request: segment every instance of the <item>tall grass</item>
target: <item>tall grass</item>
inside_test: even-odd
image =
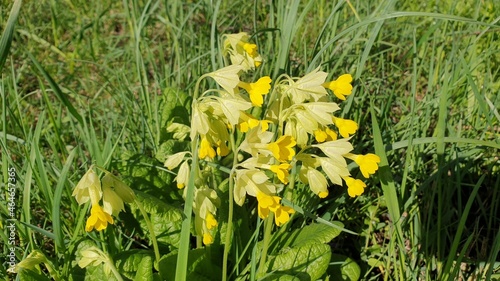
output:
[[[19,262],[34,250],[40,250],[59,272],[55,275],[40,271],[41,276],[77,276],[71,263],[82,236],[86,235],[115,255],[134,248],[151,249],[147,235],[136,232],[84,234],[83,227],[89,206],[79,207],[71,196],[74,186],[92,163],[118,173],[138,191],[155,195],[180,210],[184,209],[184,230],[181,234],[177,270],[186,273],[190,263],[186,250],[198,243],[189,236],[189,207],[179,204],[181,195],[158,159],[168,138],[165,127],[171,116],[162,109],[172,101],[188,109],[197,77],[222,65],[219,55],[222,33],[248,31],[266,58],[258,74],[277,76],[283,72],[299,76],[319,66],[335,76],[350,72],[355,78],[354,94],[344,104],[342,115],[360,123],[359,133],[353,139],[358,152],[376,152],[382,159],[378,175],[370,181],[364,195],[353,200],[336,186],[328,200],[302,205],[305,214],[312,210],[315,219],[342,221],[346,230],[330,246],[335,254],[348,256],[361,266],[361,280],[455,280],[466,278],[490,280],[499,277],[500,225],[500,159],[500,58],[498,44],[500,31],[499,2],[492,0],[415,2],[409,1],[276,1],[272,3],[240,1],[149,1],[135,0],[86,2],[60,1],[16,1],[0,9],[1,30],[0,61],[2,188],[8,180],[8,168],[15,167],[17,177],[16,258]],[[227,272],[231,281],[244,272],[254,281],[258,268],[258,241],[263,234],[258,228],[232,241]],[[2,191],[2,252],[8,254],[7,209]],[[238,229],[266,223],[242,221],[235,222]],[[177,251],[164,245],[164,255]],[[236,209],[235,216],[244,215],[246,210]],[[0,277],[11,276],[1,267]],[[210,252],[219,259],[217,249]],[[179,273],[179,281],[187,277]]]

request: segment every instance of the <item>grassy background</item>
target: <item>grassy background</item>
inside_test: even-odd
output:
[[[283,72],[299,76],[318,66],[335,76],[348,72],[355,77],[355,92],[343,105],[343,116],[358,121],[360,129],[353,140],[357,152],[376,152],[388,161],[381,166],[379,175],[369,182],[366,194],[354,200],[346,197],[344,188],[332,187],[333,195],[323,202],[318,212],[323,218],[340,220],[359,235],[344,234],[331,245],[334,252],[349,256],[361,264],[363,280],[412,280],[454,280],[460,276],[482,279],[497,273],[500,266],[500,159],[500,86],[499,17],[500,3],[494,0],[434,1],[416,4],[411,1],[276,1],[270,6],[268,2],[230,1],[103,1],[24,1],[5,66],[0,70],[2,186],[8,181],[8,167],[15,167],[18,181],[18,216],[22,222],[50,231],[55,236],[47,238],[31,227],[18,223],[19,244],[18,261],[27,253],[39,248],[48,256],[65,256],[67,240],[77,239],[85,214],[70,197],[72,189],[91,163],[119,170],[123,176],[133,176],[120,167],[150,167],[141,177],[152,182],[159,181],[151,176],[162,171],[162,163],[154,159],[165,133],[162,98],[165,93],[180,97],[184,93],[191,94],[196,78],[223,65],[218,53],[221,34],[242,31],[252,33],[265,60],[257,75],[276,75]],[[0,0],[0,22],[4,27],[11,8],[10,1]],[[0,207],[4,226],[9,215],[3,203]],[[6,246],[8,232],[4,227],[0,235]]]

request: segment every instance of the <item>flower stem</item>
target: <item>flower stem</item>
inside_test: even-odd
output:
[[[153,246],[155,255],[155,268],[157,268],[158,263],[160,259],[160,255],[157,241],[153,226],[150,221],[147,213],[143,207],[139,200],[135,201],[140,211],[146,222],[146,224],[150,233]]]
[[[222,281],[226,281],[227,277],[227,271],[228,273],[227,267],[229,251],[231,247],[231,241],[233,221],[234,197],[233,191],[234,187],[233,175],[238,162],[237,156],[238,154],[235,143],[234,134],[230,134],[230,144],[233,151],[233,163],[232,168],[229,175],[229,185],[228,194],[229,198],[228,207],[228,220],[226,229],[226,233],[224,246],[222,276]]]
[[[267,254],[271,238],[271,234],[273,226],[273,215],[271,212],[268,217],[265,219],[264,226],[264,232],[263,243],[260,261],[259,264],[258,272],[258,276],[266,272],[266,266],[265,268],[266,262]]]

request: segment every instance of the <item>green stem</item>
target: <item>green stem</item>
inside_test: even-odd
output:
[[[229,251],[231,247],[231,239],[233,222],[234,196],[233,192],[234,186],[233,175],[236,167],[238,163],[238,156],[237,158],[238,152],[235,143],[234,134],[230,134],[230,144],[233,151],[233,163],[231,171],[229,175],[229,187],[228,191],[229,195],[228,210],[228,221],[226,230],[226,234],[224,248],[223,256],[222,281],[226,281],[227,277],[227,271],[228,273],[227,267]]]
[[[109,257],[107,259],[107,263],[113,273],[115,277],[118,281],[123,281],[123,279],[119,272],[117,270],[113,262],[109,256],[107,255],[105,256]]]
[[[268,217],[265,219],[264,228],[264,234],[262,250],[261,254],[260,263],[259,261],[258,275],[262,275],[266,270],[266,262],[267,254],[271,238],[271,234],[273,226],[273,215],[271,212]]]
[[[137,200],[136,199],[136,203],[140,211],[146,222],[147,227],[150,233],[153,246],[155,255],[155,268],[159,268],[157,266],[160,259],[160,256],[159,249],[156,237],[153,226],[150,221],[147,213],[144,209],[141,203]]]

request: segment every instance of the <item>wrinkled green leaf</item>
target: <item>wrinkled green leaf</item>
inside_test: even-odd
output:
[[[262,281],[300,281],[303,280],[299,278],[299,277],[281,273],[272,273],[259,280]]]
[[[154,229],[155,234],[158,242],[166,244],[172,248],[177,248],[179,244],[181,225],[183,217],[182,212],[179,208],[169,205],[156,197],[142,192],[136,192],[137,199],[148,214]],[[140,228],[136,230],[140,232],[142,231],[144,238],[149,240],[150,235],[145,221],[139,209],[135,203],[130,204],[133,216],[139,222]]]
[[[170,138],[166,131],[167,126],[172,122],[175,122],[187,125],[189,125],[189,113],[188,109],[190,105],[189,100],[189,95],[183,92],[173,88],[165,88],[163,98],[160,103],[158,108],[162,108],[161,119],[160,123],[163,129],[162,131],[163,133],[160,139],[160,143]]]
[[[184,151],[188,149],[187,148],[184,142],[181,142],[177,140],[171,139],[170,139],[165,142],[162,143],[159,147],[155,156],[157,160],[161,162],[162,163],[164,163],[167,157],[178,152]]]
[[[126,277],[134,280],[145,281],[149,281],[153,280],[153,260],[154,254],[152,251],[140,250],[132,250],[126,251],[120,253],[114,257],[117,269]]]
[[[26,269],[22,269],[17,275],[19,278],[19,280],[28,281],[50,281],[50,279],[44,275],[41,274],[32,270]]]
[[[333,280],[354,281],[359,280],[361,273],[360,267],[355,261],[348,257],[341,255],[336,254],[332,254],[331,261],[330,265],[327,272],[332,277],[332,281]]]
[[[179,190],[173,182],[175,175],[169,172],[163,167],[163,163],[159,162],[155,159],[143,154],[138,154],[130,155],[125,152],[122,156],[122,160],[116,167],[124,183],[125,183],[133,189],[138,190],[153,195],[157,198],[162,200],[170,204],[178,204],[179,207],[182,200],[182,191]]]
[[[339,226],[339,228],[335,228],[324,224],[317,223],[313,223],[304,227],[305,228],[297,229],[291,232],[280,234],[276,239],[271,248],[271,253],[274,253],[286,247],[298,247],[313,244],[321,244],[329,242],[340,234],[342,229],[344,225],[340,222],[332,222],[332,223]]]
[[[268,272],[282,273],[298,277],[301,280],[317,280],[326,272],[331,258],[331,251],[329,246],[325,244],[307,244],[300,247],[285,249],[277,256],[269,260],[267,273]]]
[[[216,265],[211,262],[221,260],[213,255],[216,254],[208,248],[201,248],[189,251],[188,260],[188,264],[186,280],[196,280],[219,281],[221,280],[222,272],[221,268],[217,265]],[[177,252],[172,254],[168,255],[161,258],[158,266],[160,275],[165,280],[175,280],[177,257]]]

